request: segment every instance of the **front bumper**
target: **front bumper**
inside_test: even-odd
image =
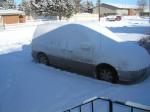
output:
[[[132,82],[137,81],[144,78],[148,77],[149,74],[147,72],[148,68],[150,68],[150,67],[146,67],[146,68],[140,70],[134,71],[118,71],[119,73],[119,80],[122,81]]]

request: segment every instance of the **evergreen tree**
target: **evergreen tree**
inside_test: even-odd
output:
[[[87,1],[87,9],[90,9],[94,7],[93,2],[91,1]]]
[[[85,12],[92,13],[93,12],[93,8],[94,6],[92,1],[87,0],[87,1],[82,2],[81,5],[81,10]]]
[[[0,7],[4,8],[5,9],[15,9],[16,7],[16,6],[13,0],[5,0],[7,1],[0,2]]]
[[[18,8],[19,6],[19,10],[24,11],[27,16],[33,15],[30,13],[32,13],[31,6],[31,2],[29,1],[24,1],[20,4],[19,4]]]
[[[38,15],[51,16],[59,16],[60,21],[62,18],[62,17],[66,17],[68,18],[73,14],[74,8],[74,4],[73,0],[39,0],[35,2],[32,2],[33,7],[34,6],[33,10],[35,10]]]
[[[81,12],[80,11],[80,4],[81,0],[74,0],[75,4],[75,13]]]

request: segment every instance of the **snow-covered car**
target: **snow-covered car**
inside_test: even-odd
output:
[[[146,71],[150,64],[150,57],[148,53],[145,49],[141,47],[137,44],[126,42],[122,42],[122,40],[106,28],[102,27],[98,22],[83,22],[81,23],[53,23],[41,25],[38,26],[35,32],[34,37],[32,41],[32,55],[35,60],[40,63],[69,70],[87,74],[92,77],[107,81],[116,83],[118,80],[127,81],[133,81],[138,79],[146,75]]]

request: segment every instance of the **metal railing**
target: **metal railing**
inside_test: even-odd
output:
[[[81,104],[77,106],[71,108],[65,111],[62,112],[72,112],[77,109],[79,109],[75,112],[83,112],[82,109],[82,107],[90,104],[90,112],[96,112],[96,109],[94,105],[96,105],[96,104],[95,102],[99,100],[100,101],[98,102],[103,101],[107,102],[106,106],[107,106],[105,110],[108,110],[106,111],[101,111],[104,112],[117,112],[115,111],[120,112],[138,112],[136,111],[141,112],[150,112],[150,106],[147,106],[136,103],[130,102],[125,102],[113,101],[110,99],[105,98],[101,97],[96,97],[98,98],[93,98],[84,102]],[[123,111],[119,109],[115,108],[116,105],[121,107],[121,108],[125,107],[123,108],[129,108],[125,110],[127,111]],[[100,110],[99,112],[101,112]]]

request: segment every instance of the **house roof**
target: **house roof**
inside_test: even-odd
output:
[[[118,7],[108,4],[104,3],[102,3],[101,6],[104,7],[113,9],[117,9]]]
[[[4,10],[0,10],[0,15],[24,15],[26,14],[22,11],[15,10],[11,9],[8,9]]]
[[[115,9],[113,10],[117,9],[118,9],[118,8],[112,5],[107,4],[105,3],[101,3],[100,5],[101,7],[105,7],[111,9]],[[94,6],[96,7],[92,7],[95,8],[99,6]]]
[[[123,4],[114,4],[112,3],[107,5],[111,5],[118,8],[123,9],[132,9],[130,8],[134,9],[138,9],[138,6],[137,5],[133,5]]]
[[[111,4],[101,3],[101,6],[104,7],[105,7],[113,9],[138,9],[138,6],[134,5],[130,5],[122,4]],[[97,7],[97,6],[96,5],[96,7]]]

